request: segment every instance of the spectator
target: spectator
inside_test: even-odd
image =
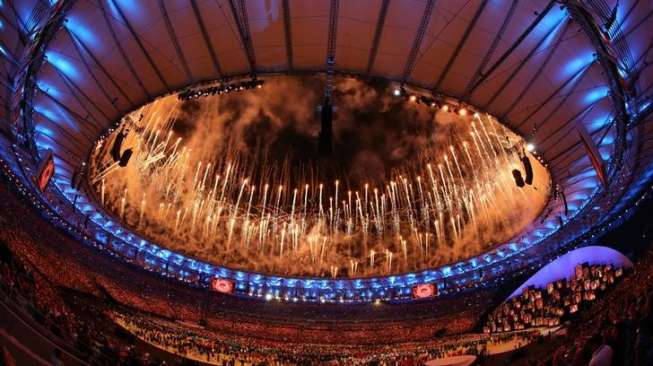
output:
[[[604,338],[601,343],[601,339],[597,336],[592,343],[590,341],[591,348],[594,348],[591,359],[588,366],[609,366],[612,364],[613,356],[613,349]]]
[[[64,361],[63,363],[61,351],[59,348],[55,348],[53,352],[51,360],[53,366],[64,366]]]

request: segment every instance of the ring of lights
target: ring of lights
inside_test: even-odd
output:
[[[331,279],[315,277],[288,277],[236,270],[196,260],[161,247],[142,238],[125,227],[102,207],[94,198],[81,194],[70,186],[70,179],[56,179],[55,186],[70,203],[74,203],[82,217],[76,220],[81,223],[87,215],[90,219],[92,237],[97,243],[131,262],[135,262],[147,269],[209,288],[214,277],[234,282],[234,294],[252,297],[261,298],[271,293],[273,298],[277,297],[289,301],[320,302],[369,302],[377,299],[390,300],[405,300],[413,297],[413,288],[420,284],[434,284],[439,295],[458,290],[484,278],[489,281],[502,273],[496,266],[512,259],[522,258],[528,250],[534,248],[560,229],[556,214],[565,211],[561,200],[550,201],[545,210],[551,212],[544,219],[538,218],[528,231],[486,253],[438,268],[396,275],[351,279]],[[571,220],[590,202],[591,195],[581,195],[568,200],[569,215],[565,220]],[[114,131],[121,121],[117,122],[98,139],[106,137]],[[464,105],[451,97],[445,100],[452,105]],[[417,93],[420,88],[413,88]]]

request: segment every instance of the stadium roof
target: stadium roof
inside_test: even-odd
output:
[[[547,163],[555,183],[559,183],[575,210],[600,189],[600,183],[578,129],[586,129],[610,172],[617,172],[632,135],[627,135],[627,127],[647,105],[646,98],[653,86],[653,69],[648,67],[651,51],[653,2],[634,0],[547,1],[449,0],[277,0],[255,1],[233,0],[77,0],[25,0],[1,2],[2,62],[9,75],[16,77],[14,85],[3,88],[3,99],[21,107],[4,109],[4,119],[14,123],[16,130],[33,142],[38,152],[50,147],[54,152],[59,182],[69,181],[100,135],[123,115],[161,95],[207,80],[272,73],[320,73],[326,70],[328,57],[334,57],[336,71],[348,74],[380,77],[450,96],[492,114],[528,139]],[[645,155],[651,142],[648,138],[640,151]],[[26,113],[17,117],[18,108]]]

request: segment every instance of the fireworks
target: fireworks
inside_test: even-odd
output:
[[[148,237],[170,248],[227,266],[281,274],[354,277],[398,272],[430,267],[471,255],[517,233],[540,212],[547,197],[548,174],[540,164],[536,166],[536,185],[540,190],[516,188],[510,171],[520,167],[519,148],[523,141],[487,115],[459,116],[468,120],[468,133],[457,137],[437,156],[423,154],[420,160],[407,163],[405,168],[393,170],[384,181],[355,185],[339,179],[321,181],[318,174],[299,174],[288,168],[289,161],[259,162],[231,147],[220,150],[221,154],[206,160],[197,160],[197,153],[174,133],[175,116],[182,102],[168,96],[124,118],[122,127],[127,135],[124,142],[135,151],[127,168],[117,168],[112,162],[105,146],[99,144],[93,157],[91,177],[104,203],[122,220]],[[304,171],[319,170],[318,165]]]

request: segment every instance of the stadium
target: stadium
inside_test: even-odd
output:
[[[653,185],[653,42],[653,3],[640,0],[178,0],[0,0],[0,58],[4,70],[0,131],[2,359],[6,365],[190,365],[649,365],[653,363],[653,249],[650,231]]]

